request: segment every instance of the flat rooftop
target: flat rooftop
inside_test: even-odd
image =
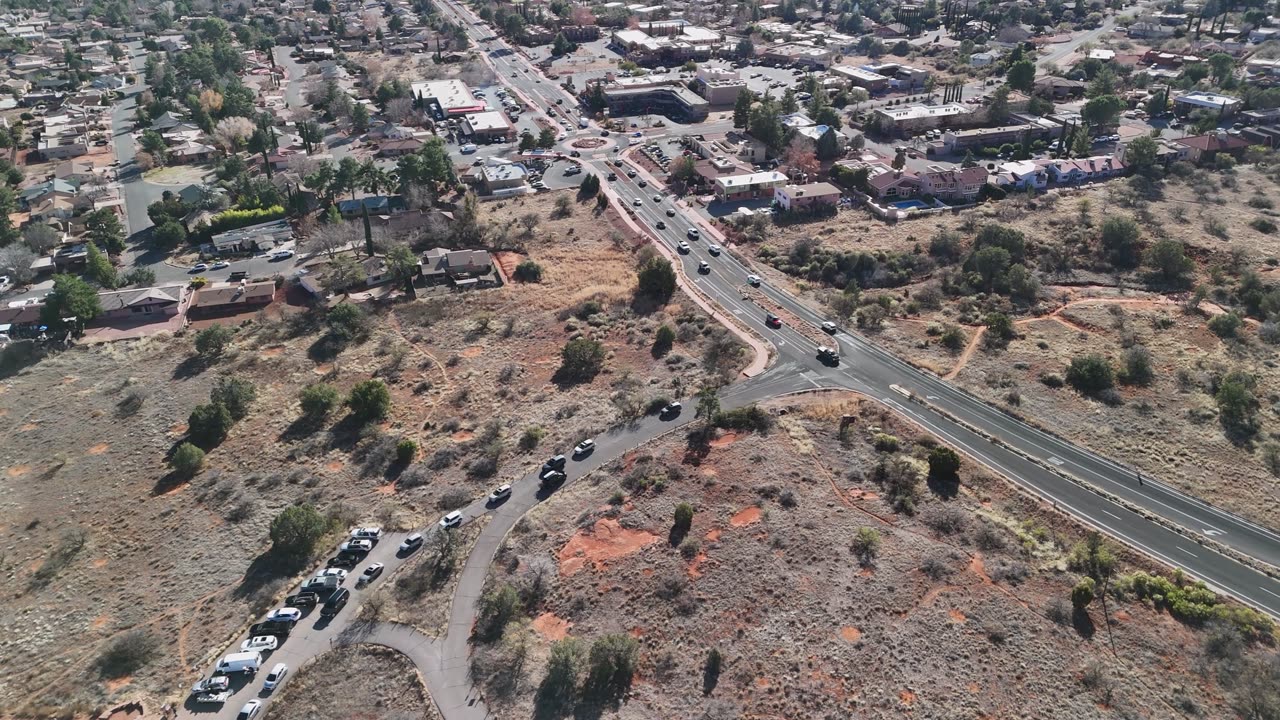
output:
[[[897,121],[928,118],[933,117],[952,117],[971,113],[973,109],[958,103],[949,103],[944,105],[934,106],[915,105],[896,108],[877,108],[876,112]]]

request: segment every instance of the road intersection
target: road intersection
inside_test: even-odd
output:
[[[697,241],[686,240],[689,227],[709,229],[691,208],[665,195],[654,201],[654,187],[639,188],[640,177],[628,178],[625,169],[605,187],[620,209],[677,260],[687,283],[741,325],[773,344],[775,362],[765,372],[724,388],[719,397],[726,410],[790,394],[821,389],[854,391],[884,404],[1029,493],[1126,544],[1272,616],[1280,617],[1280,582],[1256,567],[1280,567],[1280,534],[1184,494],[1151,477],[1138,484],[1135,471],[1017,419],[876,346],[873,338],[839,329],[830,339],[841,351],[841,363],[832,367],[817,360],[813,331],[801,332],[794,322],[819,326],[827,319],[783,290],[764,284],[759,290],[770,306],[783,309],[792,323],[776,329],[765,326],[765,309],[742,288],[752,269],[730,251],[712,255],[707,246],[717,241],[712,230]],[[469,676],[470,637],[490,563],[515,523],[542,500],[535,470],[514,482],[511,497],[495,507],[480,499],[463,509],[464,523],[489,515],[459,575],[444,638],[432,639],[407,626],[358,622],[360,590],[354,591],[351,605],[328,626],[301,627],[276,654],[295,667],[339,642],[381,643],[407,654],[423,674],[432,698],[448,720],[480,720],[490,713]],[[554,103],[560,97],[572,108],[573,98],[538,73],[523,56],[500,41],[487,41],[488,32],[470,12],[447,0],[440,5],[484,49],[501,80],[537,107],[557,111],[568,142],[598,133],[598,128],[578,129],[574,116]],[[688,411],[677,418],[647,417],[621,425],[598,437],[596,452],[567,467],[571,483],[639,446],[685,427],[694,420]],[[388,564],[387,583],[395,570],[394,546],[401,536],[387,537],[365,561]],[[606,163],[609,152],[593,152],[580,160],[585,168],[603,178],[619,165]],[[229,702],[216,717],[232,718],[247,694]],[[711,271],[698,273],[702,261]],[[188,708],[183,716],[199,717]],[[688,253],[677,249],[688,242]]]

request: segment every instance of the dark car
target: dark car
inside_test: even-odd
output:
[[[543,465],[542,470],[544,473],[549,470],[562,470],[566,467],[567,459],[564,455],[557,455],[548,459]]]
[[[766,325],[773,328],[779,328],[782,326],[782,322],[780,318],[776,315],[772,313],[768,313],[766,316]]]
[[[343,552],[330,559],[327,563],[327,567],[344,568],[349,569],[360,563],[361,555],[353,552]]]
[[[540,477],[540,487],[545,490],[553,489],[561,484],[568,478],[563,471],[551,469],[542,473]]]
[[[273,636],[282,639],[288,635],[292,629],[292,623],[287,621],[266,621],[251,625],[248,637]]]
[[[286,597],[284,604],[286,607],[303,608],[313,608],[319,602],[319,598],[317,594],[313,592],[302,592]]]
[[[350,591],[344,588],[338,590],[326,600],[321,610],[321,616],[325,618],[333,618],[338,614],[347,603],[350,597]]]

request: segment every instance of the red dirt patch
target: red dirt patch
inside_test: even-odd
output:
[[[686,571],[691,579],[696,579],[702,575],[701,566],[707,559],[707,556],[705,552],[699,552],[695,558],[691,562]]]
[[[96,568],[94,569],[105,567],[109,562],[109,558],[95,558],[91,563],[91,567]]]
[[[714,528],[705,533],[704,539],[708,542],[714,542],[718,541],[721,536],[722,531],[718,528]]]
[[[346,465],[340,460],[334,460],[329,462],[324,466],[327,471],[332,472],[337,472],[342,470]]]
[[[111,446],[107,443],[99,443],[87,449],[86,453],[90,455],[99,455],[106,452]]]
[[[744,527],[759,521],[762,515],[761,509],[756,506],[750,506],[736,513],[730,520],[731,527]]]
[[[770,686],[770,682],[769,678],[765,677],[759,677],[755,679],[755,686],[759,688],[767,688]]]
[[[174,436],[181,435],[187,432],[188,428],[188,425],[184,423],[177,423],[169,428],[168,433]]]
[[[900,700],[908,708],[913,706],[917,699],[916,693],[908,690],[904,690],[899,693]]]
[[[609,560],[630,555],[657,541],[659,536],[640,530],[631,530],[623,528],[614,518],[603,518],[595,523],[590,532],[580,531],[571,538],[559,552],[560,568],[561,575],[572,575],[581,570],[589,561],[598,570],[603,569],[604,564]]]
[[[568,634],[568,630],[572,623],[553,614],[548,612],[540,615],[532,622],[532,627],[545,638],[550,641],[558,641],[564,639]]]
[[[7,469],[7,475],[11,478],[21,477],[31,471],[31,465],[14,465]]]
[[[465,430],[460,430],[451,434],[452,439],[457,442],[465,442],[471,440],[474,436],[473,432]]]
[[[104,627],[108,624],[110,620],[110,616],[106,615],[102,615],[94,619],[91,624],[92,628],[96,629],[100,629]]]
[[[261,357],[267,358],[279,356],[284,352],[284,346],[275,346],[263,350],[260,354]]]
[[[950,609],[948,614],[952,622],[959,624],[961,624],[967,621],[967,617],[963,612],[958,609]]]
[[[313,371],[317,375],[325,375],[329,373],[333,368],[332,363],[321,363],[316,366]]]
[[[460,356],[467,358],[473,358],[479,356],[483,351],[483,347],[478,345],[468,347],[461,351]]]
[[[724,447],[730,445],[738,439],[738,434],[735,432],[727,432],[725,433],[709,443],[711,447]]]
[[[840,629],[839,633],[842,639],[850,643],[857,643],[861,637],[861,633],[858,628],[851,626],[845,626]]]

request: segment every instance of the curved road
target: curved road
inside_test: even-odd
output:
[[[1219,543],[1235,554],[1280,568],[1280,534],[1186,495],[1152,478],[1138,485],[1133,470],[1024,423],[888,353],[861,335],[840,331],[830,340],[841,347],[842,364],[832,367],[817,361],[814,331],[800,333],[795,323],[818,325],[826,319],[781,290],[766,285],[759,290],[772,309],[790,321],[776,330],[764,325],[765,309],[747,297],[742,288],[750,269],[730,253],[710,254],[707,236],[679,256],[688,281],[742,324],[773,343],[778,359],[767,372],[723,389],[720,403],[730,409],[785,394],[824,388],[850,389],[875,398],[965,453],[970,458],[1115,538],[1273,616],[1280,617],[1280,581],[1202,542]],[[409,655],[424,675],[430,693],[447,720],[482,720],[489,712],[469,678],[469,639],[488,569],[501,543],[517,522],[542,500],[535,471],[514,482],[512,496],[494,507],[479,499],[463,509],[464,522],[490,515],[459,575],[444,639],[432,639],[407,626],[384,623],[364,624],[356,618],[363,590],[352,589],[352,601],[331,624],[304,620],[285,644],[265,663],[286,662],[294,669],[336,644],[365,641],[386,645]],[[699,220],[695,213],[663,196],[654,201],[655,190],[621,174],[606,189],[657,241],[674,251]],[[693,418],[689,411],[674,419],[648,417],[615,428],[597,438],[596,452],[568,465],[569,483],[644,443],[689,424]],[[537,72],[515,51],[489,58],[503,82],[543,108],[556,108],[556,98],[573,99],[550,81],[537,82]],[[401,535],[388,535],[352,573],[355,577],[367,562],[384,562],[394,574]],[[490,51],[506,44],[479,42],[486,34],[471,14],[446,0],[441,8],[456,17],[475,41]],[[261,683],[249,683],[216,714],[230,719]],[[603,178],[612,168],[605,163],[607,152],[582,158],[583,165]],[[594,132],[569,128],[569,140]],[[199,708],[187,707],[181,715],[197,718]],[[711,271],[700,275],[697,264],[707,261]]]

